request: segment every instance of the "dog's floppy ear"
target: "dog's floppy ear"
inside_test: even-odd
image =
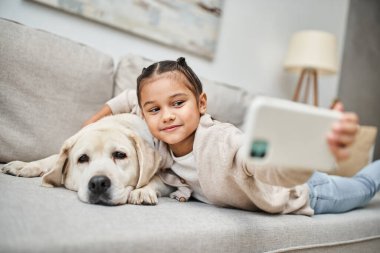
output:
[[[154,148],[150,146],[148,142],[147,142],[137,135],[133,133],[129,133],[129,137],[135,141],[136,150],[139,166],[139,178],[137,183],[136,188],[140,188],[144,186],[149,183],[152,178],[159,168],[159,166],[161,159],[160,154]]]
[[[71,137],[64,142],[62,146],[56,162],[53,166],[51,170],[42,177],[42,186],[49,187],[60,186],[64,184],[64,175],[65,167],[67,164],[68,155],[70,150],[78,138],[80,133],[77,133],[77,134]]]

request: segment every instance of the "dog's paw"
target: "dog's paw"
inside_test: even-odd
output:
[[[142,188],[138,189],[132,190],[129,196],[128,203],[131,204],[139,205],[143,204],[150,205],[154,205],[158,203],[158,200],[157,193],[153,190],[149,188]]]
[[[188,196],[184,195],[184,193],[178,190],[174,192],[172,192],[169,196],[170,198],[175,199],[180,202],[187,202],[189,197],[190,197],[190,195]]]
[[[43,170],[36,164],[32,162],[29,163],[20,161],[15,161],[8,163],[2,167],[1,172],[7,174],[23,177],[37,177],[42,175],[43,174]]]

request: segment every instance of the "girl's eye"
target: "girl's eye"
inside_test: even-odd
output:
[[[154,107],[150,109],[149,108],[148,112],[153,113],[155,113],[159,111],[159,108],[158,107]]]
[[[127,157],[126,153],[118,151],[116,151],[112,153],[112,157],[115,159],[125,159]]]
[[[89,158],[87,154],[82,154],[78,159],[78,163],[84,163],[89,162]]]
[[[175,101],[173,104],[173,106],[177,107],[181,106],[184,102],[185,101]]]

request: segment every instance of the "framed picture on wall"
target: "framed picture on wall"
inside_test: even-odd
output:
[[[30,0],[40,3],[84,17],[97,22],[111,26],[130,33],[148,39],[210,59],[214,58],[218,37],[223,1],[225,0],[105,0],[101,1],[97,0]]]

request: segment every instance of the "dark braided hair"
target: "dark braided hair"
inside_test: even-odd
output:
[[[184,75],[187,81],[186,84],[192,92],[196,98],[197,103],[199,99],[199,95],[203,92],[202,84],[200,80],[191,68],[188,66],[184,57],[180,57],[175,61],[170,60],[160,61],[155,63],[147,67],[148,68],[143,68],[142,73],[138,76],[137,81],[137,91],[138,103],[141,108],[141,90],[145,80],[155,77],[161,74],[168,73],[174,73],[178,72]]]

